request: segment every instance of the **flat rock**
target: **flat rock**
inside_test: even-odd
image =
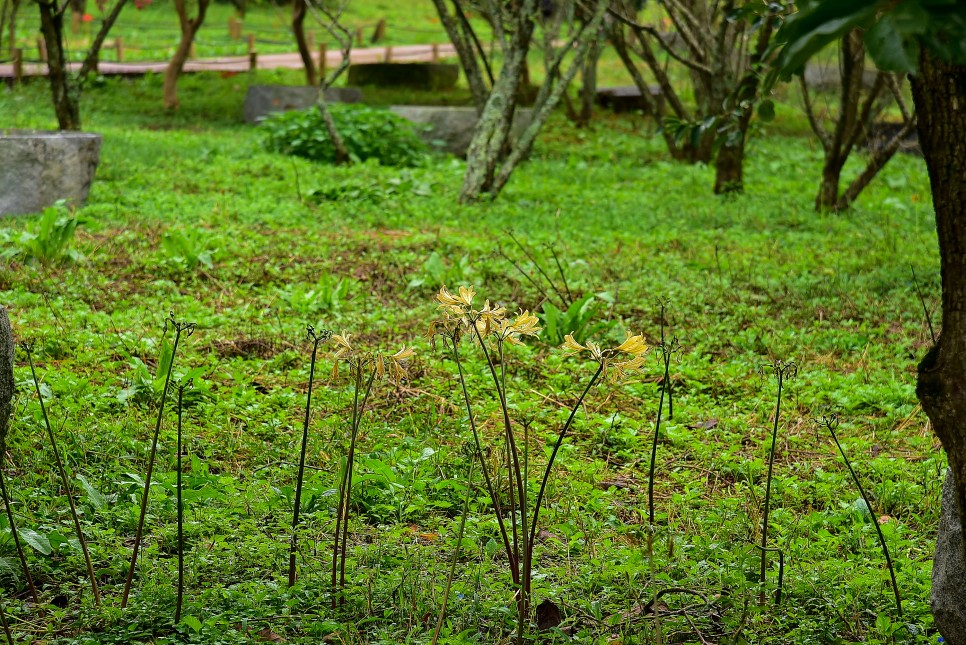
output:
[[[932,612],[935,622],[947,645],[966,645],[966,565],[963,548],[964,535],[963,524],[957,508],[951,470],[947,470],[942,492],[942,501],[940,521],[933,567],[931,601]]]
[[[102,138],[99,134],[81,132],[35,131],[12,131],[0,131],[0,215],[37,213],[63,199],[75,206],[82,206],[87,197],[98,164]]]
[[[476,109],[471,107],[391,106],[390,111],[418,125],[416,129],[422,139],[438,150],[448,152],[457,156],[464,157],[472,140],[478,117]],[[517,109],[511,131],[514,137],[519,137],[530,121],[532,113],[531,109]]]
[[[448,90],[454,88],[458,80],[460,67],[455,64],[418,62],[420,63],[368,63],[351,65],[348,70],[348,81],[350,85],[390,87],[402,87],[427,91]]]
[[[640,89],[635,85],[627,86],[605,87],[598,89],[595,96],[596,103],[603,108],[608,108],[617,113],[624,113],[642,110],[649,114]],[[664,97],[660,86],[654,85],[648,87],[654,114],[661,114],[663,110]]]
[[[316,104],[319,94],[319,88],[307,86],[251,85],[246,94],[243,111],[244,120],[248,123],[256,123],[272,113],[306,109]],[[356,87],[336,87],[326,89],[325,96],[327,102],[357,103],[362,100],[362,91]]]

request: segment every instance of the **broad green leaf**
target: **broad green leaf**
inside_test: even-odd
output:
[[[917,67],[917,52],[914,43],[905,39],[899,32],[894,18],[890,15],[884,15],[879,21],[866,31],[864,38],[869,54],[880,69],[888,71],[907,73],[914,73]]]
[[[18,534],[25,542],[37,551],[44,555],[48,555],[52,552],[52,548],[48,538],[38,533],[34,529],[25,528],[19,530]]]
[[[101,511],[106,509],[108,505],[107,499],[97,490],[90,483],[83,475],[77,475],[76,478],[87,495],[88,499],[97,511]]]
[[[186,615],[181,618],[181,623],[189,627],[192,631],[196,632],[200,632],[202,628],[202,624],[200,620],[195,617],[190,615]]]

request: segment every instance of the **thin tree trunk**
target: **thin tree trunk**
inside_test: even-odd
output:
[[[81,130],[78,94],[70,80],[68,66],[63,45],[63,15],[52,1],[38,0],[42,31],[48,54],[48,75],[56,117],[61,130]]]
[[[465,27],[461,30],[456,18],[449,13],[444,0],[433,0],[439,19],[456,51],[469,86],[478,113],[482,114],[489,93],[484,80],[473,44],[468,36],[472,36]]]
[[[775,19],[767,15],[759,29],[754,51],[751,55],[747,69],[740,81],[731,104],[742,106],[736,122],[736,130],[728,135],[720,147],[716,161],[716,176],[714,188],[715,194],[743,191],[743,166],[747,133],[754,110],[755,100],[760,82],[759,66],[768,48],[775,25]]]
[[[316,105],[336,152],[335,162],[337,165],[348,164],[350,161],[350,156],[344,140],[341,136],[331,114],[324,96],[324,88],[320,90],[320,95]]]
[[[292,27],[293,31],[306,76],[306,84],[311,87],[315,87],[318,83],[318,79],[315,65],[307,41],[304,26],[304,21],[307,13],[306,0],[293,0],[292,9]]]
[[[920,141],[929,174],[936,217],[942,286],[942,332],[936,345],[927,353],[918,366],[917,396],[946,452],[955,487],[955,501],[961,520],[966,518],[966,66],[950,64],[937,59],[924,47],[920,55],[919,74],[912,77],[912,88],[919,124]],[[962,557],[966,562],[966,540],[964,540]]]
[[[827,212],[833,210],[839,198],[842,164],[837,162],[838,160],[831,155],[827,153],[825,157],[825,162],[823,166],[821,183],[819,189],[815,202],[815,210],[818,212]]]
[[[578,120],[578,126],[588,126],[593,116],[593,109],[597,86],[597,67],[602,51],[603,33],[599,33],[591,42],[589,51],[585,58],[582,71],[581,108]]]
[[[126,4],[128,0],[118,0],[112,9],[110,14],[104,19],[89,49],[78,76],[82,79],[86,79],[88,76],[96,71],[100,52],[104,42],[108,34],[118,18],[122,10]]]
[[[467,153],[467,169],[460,195],[460,202],[474,201],[492,190],[496,169],[506,148],[506,144],[518,98],[518,91],[532,35],[533,25],[528,13],[524,12],[524,18],[514,34],[502,68],[490,93],[478,123]]]
[[[190,53],[191,46],[198,31],[204,22],[205,16],[210,0],[198,0],[198,15],[193,19],[189,18],[186,0],[175,0],[175,7],[181,27],[181,40],[165,71],[163,90],[163,102],[165,107],[170,110],[176,110],[180,104],[177,94],[177,82]]]
[[[833,211],[839,212],[847,210],[865,188],[898,150],[904,138],[915,128],[917,120],[914,114],[884,147],[872,153],[862,173],[853,180],[841,197],[835,203]]]

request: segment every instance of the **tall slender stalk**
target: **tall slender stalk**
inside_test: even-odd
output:
[[[468,466],[467,483],[467,490],[464,500],[461,518],[457,533],[457,539],[446,583],[441,607],[437,623],[432,640],[432,645],[436,645],[444,622],[451,588],[459,558],[469,505],[473,490],[473,480],[475,459],[471,458]]]
[[[779,359],[762,369],[770,369],[776,378],[777,384],[777,392],[772,439],[769,454],[769,461],[762,521],[762,534],[760,547],[761,553],[759,582],[762,586],[759,597],[759,604],[763,605],[765,601],[764,585],[766,581],[768,520],[770,507],[770,498],[777,434],[779,426],[783,388],[785,380],[792,378],[797,375],[797,367],[795,363]]]
[[[662,419],[664,402],[666,392],[670,403],[669,372],[669,366],[672,353],[677,350],[677,342],[676,338],[667,343],[662,340],[660,347],[664,368],[663,383],[659,400],[659,407],[655,424],[655,429],[652,442],[649,471],[648,486],[648,500],[649,522],[653,528],[655,521],[654,486],[656,468],[656,459],[660,428]],[[662,306],[662,321],[663,319],[663,304]],[[663,324],[662,326],[662,338],[663,336]]]
[[[301,499],[307,450],[309,424],[314,377],[318,349],[320,344],[328,340],[331,336],[331,332],[327,330],[320,330],[317,334],[313,326],[307,326],[307,336],[312,342],[312,348],[306,405],[303,420],[303,428],[293,512],[292,531],[290,542],[288,578],[289,587],[294,586],[296,579],[297,535],[301,506]]]
[[[139,516],[128,574],[123,593],[121,605],[121,609],[126,608],[132,586],[145,521],[151,481],[165,405],[170,381],[177,355],[177,351],[182,334],[188,337],[194,332],[195,322],[177,322],[172,311],[164,322],[164,328],[166,333],[170,325],[175,331],[175,339],[173,345],[171,358],[165,378],[149,456]]]
[[[539,516],[543,500],[555,460],[561,446],[586,396],[604,373],[606,362],[602,361],[572,408],[567,420],[559,432],[544,472],[533,509],[529,538],[529,542],[526,548],[523,575],[524,597],[529,601],[532,581],[531,579],[533,554]],[[518,644],[523,642],[523,631],[518,627]]]
[[[672,383],[669,377],[668,371],[666,369],[664,380],[662,384],[662,394],[666,389],[668,400],[668,408],[669,420],[673,420],[673,400]],[[661,301],[660,326],[661,345],[664,346],[666,343],[665,333],[666,321],[666,313],[667,307],[670,302],[670,298],[666,298]],[[672,345],[676,340],[672,339]]]
[[[458,370],[458,374],[469,422],[486,487],[493,504],[498,526],[504,545],[505,551],[508,555],[512,581],[514,585],[519,585],[519,563],[514,559],[514,554],[506,528],[500,503],[487,468],[483,451],[475,421],[467,388],[461,360],[458,349],[459,339],[458,329],[453,335],[446,337],[451,344],[451,351]]]
[[[176,475],[177,531],[178,567],[178,578],[176,608],[174,621],[177,626],[180,622],[183,603],[184,587],[184,533],[183,529],[184,511],[182,477],[183,472],[182,455],[182,434],[183,400],[184,392],[191,387],[191,381],[177,384],[178,397],[177,410],[178,414],[176,455],[177,454]]]
[[[76,534],[80,543],[87,568],[94,600],[97,606],[101,606],[101,599],[94,570],[86,541],[81,527],[68,476],[60,455],[41,391],[32,356],[31,346],[25,342],[22,346],[27,356],[33,381],[40,405],[45,425],[56,465],[68,500],[70,511]]]
[[[334,534],[331,580],[332,609],[337,605],[344,606],[345,572],[352,480],[356,444],[362,416],[370,395],[377,370],[374,364],[363,389],[363,371],[370,360],[362,358],[356,358],[350,362],[354,386],[353,409],[350,427],[350,437],[340,483],[336,522]],[[360,404],[360,393],[362,399]]]
[[[0,599],[0,620],[8,645],[14,645],[14,641],[10,630],[6,614],[5,606],[6,602]]]
[[[14,543],[20,562],[32,599],[34,603],[39,603],[38,595],[25,555],[24,549],[17,530],[15,518],[13,514],[3,472],[2,465],[0,465],[0,494],[2,494],[9,525]]]
[[[821,420],[815,421],[828,430],[845,463],[856,486],[869,512],[873,514],[872,523],[875,527],[881,548],[884,555],[889,572],[896,602],[898,618],[903,617],[902,603],[892,560],[884,535],[879,524],[874,515],[868,496],[837,437],[835,430],[839,423],[838,416],[823,416]]]

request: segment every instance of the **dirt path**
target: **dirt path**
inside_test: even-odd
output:
[[[420,62],[431,61],[435,58],[455,56],[455,50],[450,43],[435,45],[402,45],[390,47],[376,47],[353,49],[350,54],[350,62],[355,63],[383,62],[389,57],[392,62]],[[208,71],[241,72],[250,70],[250,58],[245,56],[188,60],[184,68],[185,73]],[[103,75],[140,75],[148,72],[163,73],[168,62],[100,62],[98,72]],[[257,69],[302,69],[302,63],[298,53],[262,54],[257,56]],[[24,63],[23,76],[45,76],[48,70],[45,63]],[[341,61],[341,51],[328,51],[326,57],[326,66],[330,69]],[[0,64],[0,78],[14,78],[13,64]],[[81,63],[71,63],[72,71],[78,71]]]

